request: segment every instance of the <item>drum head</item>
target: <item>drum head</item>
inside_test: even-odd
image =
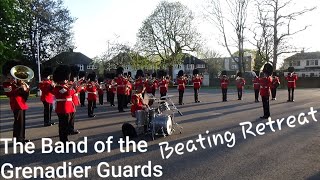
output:
[[[167,135],[171,135],[173,133],[172,128],[173,125],[171,116],[167,116],[169,117],[166,124],[167,128],[166,129],[166,133]]]

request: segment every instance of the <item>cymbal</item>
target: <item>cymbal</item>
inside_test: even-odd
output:
[[[167,95],[165,96],[160,97],[162,98],[170,98],[175,96],[173,95]]]

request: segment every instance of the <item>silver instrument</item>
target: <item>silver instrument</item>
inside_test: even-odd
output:
[[[173,120],[171,115],[163,114],[157,114],[154,119],[152,125],[153,123],[153,130],[155,134],[159,133],[165,135],[171,135],[173,132]]]

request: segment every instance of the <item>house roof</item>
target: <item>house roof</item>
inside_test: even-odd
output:
[[[201,60],[196,57],[191,55],[185,54],[183,58],[183,63],[184,65],[191,64],[207,64],[202,60]]]
[[[92,63],[94,61],[85,55],[79,52],[62,52],[49,60],[45,62],[44,63],[44,64],[49,65],[67,64],[82,64],[87,65]]]
[[[285,59],[285,61],[297,60],[310,59],[320,59],[320,52],[300,52],[302,53],[297,53]]]

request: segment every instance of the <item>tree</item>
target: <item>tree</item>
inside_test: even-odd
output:
[[[278,57],[282,54],[296,52],[293,47],[288,44],[289,38],[298,33],[307,29],[310,25],[307,25],[302,28],[293,30],[292,27],[292,23],[299,17],[308,12],[315,10],[316,7],[308,8],[304,8],[298,11],[292,11],[293,0],[257,0],[258,5],[260,8],[258,9],[260,14],[259,18],[262,22],[261,27],[266,29],[270,27],[272,31],[272,38],[269,37],[269,33],[269,29],[266,33],[268,34],[265,36],[269,38],[269,43],[271,39],[273,43],[266,44],[265,50],[269,52],[264,53],[268,58],[271,51],[268,49],[272,48],[272,52],[273,66],[276,67],[278,61]]]
[[[248,4],[249,0],[226,0],[225,2],[227,5],[228,9],[222,9],[221,5],[220,0],[211,0],[209,4],[206,8],[207,16],[208,20],[214,23],[218,29],[222,36],[223,40],[222,44],[227,50],[232,59],[237,63],[240,71],[245,73],[245,69],[244,52],[244,32],[246,27],[247,13]],[[235,43],[238,50],[238,54],[236,58],[231,51],[231,50],[231,45]],[[225,22],[228,22],[232,27],[234,34],[227,34],[227,26]],[[226,14],[230,14],[231,16],[229,19]]]
[[[220,59],[221,55],[219,53],[213,50],[207,49],[209,48],[201,48],[197,53],[197,57],[201,59],[206,62],[207,66],[207,70],[211,78],[217,77],[219,74],[223,69],[223,63],[224,61],[221,57]]]
[[[183,5],[179,2],[170,3],[163,0],[156,8],[152,14],[144,21],[142,26],[139,30],[137,37],[142,49],[147,56],[157,56],[161,58],[161,63],[165,66],[169,66],[169,73],[172,74],[172,69],[173,65],[181,63],[182,54],[183,52],[192,51],[196,51],[200,46],[200,36],[195,27],[192,23],[194,18],[192,12],[187,7]]]

